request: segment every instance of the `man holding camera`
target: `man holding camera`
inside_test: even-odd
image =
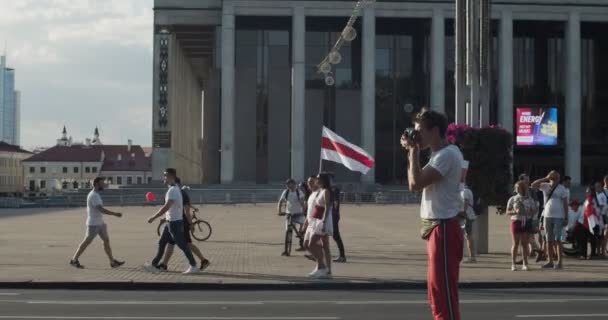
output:
[[[458,215],[461,210],[460,185],[463,157],[458,147],[447,143],[446,136],[448,122],[445,115],[432,110],[424,110],[414,119],[415,129],[407,129],[401,139],[401,144],[406,150],[409,162],[408,167],[408,182],[410,191],[422,191],[421,211],[422,225],[421,231],[423,239],[427,240],[428,270],[427,274],[428,294],[434,320],[459,320],[458,280],[460,263],[463,257],[463,238]],[[428,164],[421,169],[419,158],[420,149],[431,149],[432,153]]]

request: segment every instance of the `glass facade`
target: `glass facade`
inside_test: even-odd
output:
[[[17,113],[17,94],[15,91],[15,73],[13,69],[5,68],[3,64],[0,64],[0,68],[2,68],[2,72],[0,74],[3,78],[3,87],[0,88],[3,92],[3,98],[0,102],[0,141],[4,141],[10,144],[18,144],[19,140],[18,138],[17,125],[18,116]]]
[[[252,162],[241,166],[236,175],[238,179],[260,183],[282,181],[290,174],[290,156],[291,74],[291,18],[281,17],[236,17],[236,91],[237,127],[236,138],[243,143],[236,153],[242,152],[237,158],[247,159]]]
[[[430,103],[430,43],[430,19],[402,19],[381,18],[377,20],[376,53],[376,158],[376,162],[381,165],[376,166],[376,182],[384,184],[403,184],[407,181],[405,156],[399,141],[401,134],[406,127],[412,126],[412,112],[406,112],[405,105],[412,105],[414,113]]]
[[[326,126],[352,143],[359,144],[361,140],[361,31],[360,19],[354,26],[358,35],[352,42],[345,42],[339,51],[342,57],[340,64],[332,65],[332,72],[335,78],[335,86],[326,86],[324,75],[317,72],[317,67],[329,52],[334,45],[347,22],[347,17],[306,17],[306,23],[305,57],[306,63],[306,93],[306,159],[305,168],[306,172],[312,174],[319,171],[319,162],[321,130],[322,126]],[[359,180],[358,175],[349,171],[343,167],[330,162],[324,161],[322,169],[335,172],[337,180],[348,182]]]
[[[608,62],[606,58],[608,54],[608,23],[589,23],[581,22],[581,55],[582,123],[581,129],[582,155],[582,182],[589,183],[596,181],[606,174],[608,154]]]
[[[527,173],[534,177],[539,177],[554,169],[564,172],[564,132],[568,129],[564,126],[565,106],[564,78],[566,59],[565,53],[564,32],[565,23],[561,22],[541,21],[514,21],[513,30],[513,62],[514,108],[520,106],[545,106],[549,105],[558,107],[558,128],[565,128],[558,131],[558,147],[514,147],[514,173]]]

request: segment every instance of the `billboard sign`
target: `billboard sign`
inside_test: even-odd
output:
[[[558,111],[557,107],[552,106],[550,107],[516,107],[516,146],[554,146],[558,144]]]

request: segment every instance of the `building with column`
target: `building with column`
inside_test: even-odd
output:
[[[321,126],[325,125],[376,156],[376,168],[364,177],[341,168],[327,163],[326,168],[335,171],[339,181],[358,183],[403,184],[406,179],[404,152],[399,148],[399,138],[404,129],[411,125],[412,113],[425,106],[444,111],[451,120],[455,120],[454,48],[454,2],[441,0],[379,1],[364,10],[354,26],[359,36],[341,49],[342,62],[334,67],[336,84],[328,87],[316,69],[345,26],[356,1],[240,0],[155,0],[154,57],[153,172],[160,172],[166,167],[174,167],[192,183],[276,183],[288,177],[303,179],[319,170]],[[554,168],[572,177],[575,182],[589,182],[605,174],[608,151],[608,81],[608,60],[601,58],[608,55],[608,2],[593,0],[540,0],[532,3],[522,0],[506,0],[492,5],[492,68],[490,122],[514,132],[515,107],[554,106],[558,111],[558,144],[550,147],[514,147],[514,170],[538,176]]]
[[[20,92],[15,90],[15,70],[6,66],[6,56],[0,56],[0,140],[13,145],[20,145],[20,105],[21,99]]]

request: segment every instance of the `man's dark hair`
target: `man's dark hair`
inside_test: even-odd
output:
[[[175,178],[175,183],[178,184],[182,185],[181,184],[181,179],[178,177]]]
[[[562,180],[562,182],[569,181],[571,181],[572,180],[570,176],[565,176]]]
[[[327,173],[320,173],[318,177],[319,183],[321,188],[326,189],[330,189],[331,187],[330,175]]]
[[[414,123],[417,123],[427,129],[431,129],[437,127],[439,131],[440,138],[445,138],[446,133],[448,125],[448,121],[446,116],[439,112],[432,110],[426,109],[422,109],[420,113],[417,114],[414,120]]]
[[[93,185],[95,185],[99,183],[100,182],[104,181],[106,179],[103,177],[96,177],[93,182]]]
[[[168,168],[165,170],[165,174],[169,176],[176,177],[177,177],[176,170],[177,169],[172,168]]]
[[[528,177],[528,175],[524,173],[520,174],[518,177],[518,181],[522,181],[525,180],[526,177]]]

